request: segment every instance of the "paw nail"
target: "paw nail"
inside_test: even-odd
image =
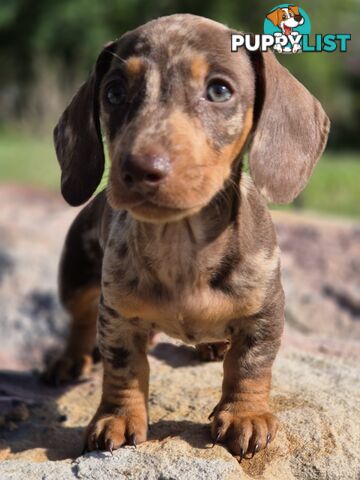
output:
[[[210,419],[214,416],[216,408],[215,406],[214,408],[208,417],[208,420],[212,420]]]
[[[244,457],[244,450],[242,447],[240,450],[240,456],[239,463],[241,463]]]
[[[220,438],[221,434],[220,432],[219,432],[216,437],[213,443],[211,448],[215,448],[214,447],[218,442]]]
[[[131,434],[129,438],[129,444],[131,445],[135,448],[137,448],[137,445],[136,438],[135,434]]]
[[[268,446],[271,441],[272,437],[271,433],[269,433],[266,438],[266,447],[268,447]]]
[[[106,450],[110,452],[111,454],[112,456],[113,454],[113,447],[114,447],[113,443],[111,439],[107,439],[105,444]]]
[[[98,441],[96,434],[93,434],[91,438],[89,443],[90,447],[89,449],[90,451],[95,450],[99,450],[99,446]]]
[[[256,443],[253,450],[251,458],[253,458],[255,454],[259,451],[260,447],[259,443]]]
[[[215,358],[215,354],[214,349],[212,345],[208,345],[207,347],[209,351],[210,356],[210,360],[213,361]]]

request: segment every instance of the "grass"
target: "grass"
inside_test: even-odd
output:
[[[0,133],[0,182],[15,182],[23,184],[39,185],[53,189],[59,189],[60,181],[60,168],[56,159],[55,153],[51,137],[42,139],[26,134],[16,134]]]
[[[360,153],[336,153],[330,152],[325,154],[317,166],[309,183],[299,199],[303,209],[327,214],[354,217],[360,218]],[[40,139],[30,135],[9,133],[2,132],[0,136],[0,182],[13,182],[36,185],[59,190],[60,170],[55,155],[51,137]],[[294,205],[282,207],[274,206],[273,209],[294,209]]]
[[[333,215],[346,216],[360,218],[360,153],[331,153],[324,154],[318,165],[317,165],[309,182],[299,198],[299,202],[304,210],[309,210]],[[297,207],[293,204],[289,206],[274,206],[273,209],[293,209]]]

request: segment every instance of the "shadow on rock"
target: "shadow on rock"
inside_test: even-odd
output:
[[[53,389],[42,384],[37,375],[29,372],[14,372],[0,371],[0,458],[6,458],[5,450],[10,450],[11,455],[26,451],[33,451],[29,454],[32,460],[59,460],[78,457],[82,451],[83,427],[68,427],[64,425],[67,419],[66,413],[59,411],[57,399],[66,393],[66,388]],[[36,449],[42,449],[42,451],[34,451]]]
[[[200,361],[199,355],[195,348],[184,345],[175,345],[170,343],[160,342],[153,347],[149,354],[150,355],[164,362],[173,368],[197,365],[204,362]]]
[[[150,425],[149,432],[149,440],[163,440],[169,437],[178,437],[185,441],[194,448],[206,449],[211,447],[212,443],[210,435],[210,429],[209,424],[204,424],[185,420],[183,421],[167,420],[163,419]]]

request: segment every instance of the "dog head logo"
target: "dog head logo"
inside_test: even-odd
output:
[[[266,16],[264,24],[264,31],[277,37],[283,36],[288,38],[288,42],[285,46],[281,44],[285,42],[275,43],[274,50],[280,53],[296,53],[301,51],[302,49],[301,39],[303,34],[310,34],[310,21],[308,16],[305,11],[296,5],[288,4],[282,4],[271,10]]]
[[[273,24],[281,29],[283,33],[288,36],[292,33],[292,29],[295,28],[304,23],[304,18],[299,12],[299,7],[294,5],[290,5],[286,8],[277,8],[273,11],[266,15],[266,16]]]

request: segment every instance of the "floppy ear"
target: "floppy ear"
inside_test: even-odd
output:
[[[300,14],[299,11],[299,7],[295,5],[290,5],[288,6],[289,10],[291,10],[295,15],[299,15]]]
[[[270,20],[273,24],[273,25],[278,26],[280,22],[279,21],[279,9],[277,9],[273,11],[266,15],[266,18]]]
[[[99,102],[98,93],[100,81],[110,65],[115,42],[107,45],[98,57],[94,70],[87,81],[83,84],[62,115],[54,130],[54,140],[57,157],[62,171],[61,180],[61,189],[63,197],[72,206],[80,205],[89,199],[96,189],[101,180],[104,168],[104,155],[101,134],[99,114]]]
[[[295,79],[276,59],[271,52],[262,53],[258,51],[250,54],[256,75],[255,128],[249,154],[250,173],[257,188],[267,199],[275,203],[287,203],[293,200],[305,186],[317,161],[320,157],[325,147],[329,132],[330,122],[321,105],[300,82]]]

